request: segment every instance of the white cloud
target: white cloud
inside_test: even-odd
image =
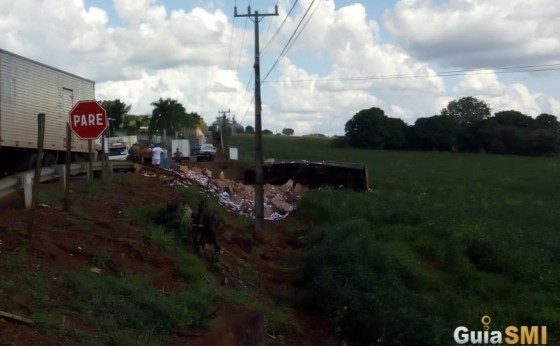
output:
[[[163,69],[181,66],[211,66],[218,65],[226,67],[228,57],[226,53],[231,38],[238,45],[236,33],[232,36],[231,27],[225,14],[219,10],[211,13],[198,7],[187,13],[183,11],[173,11],[168,19],[163,20],[159,17],[151,22],[144,22],[124,28],[115,29],[113,40],[124,55],[118,63],[125,65],[148,69]]]
[[[507,92],[507,87],[498,81],[497,75],[491,70],[482,70],[472,74],[468,74],[462,77],[459,82],[454,88],[454,92],[459,95],[472,93],[483,94],[490,97],[499,97],[503,95]]]
[[[363,5],[358,3],[337,9],[333,0],[328,0],[319,4],[316,11],[309,13],[307,19],[311,18],[305,29],[299,38],[299,43],[293,47],[296,52],[300,50],[308,51],[312,51],[318,54],[325,54],[337,60],[346,61],[350,60],[355,57],[348,53],[356,53],[365,48],[364,44],[370,45],[378,41],[379,32],[379,28],[376,22],[368,20],[366,10]],[[310,4],[311,0],[300,1],[300,12],[294,16],[299,20],[294,20],[288,22],[285,32],[292,33]]]
[[[397,42],[419,58],[439,62],[442,66],[465,67],[497,67],[559,62],[560,38],[557,34],[560,30],[560,8],[556,0],[454,0],[442,3],[426,0],[400,0],[393,10],[384,12],[384,24]]]
[[[487,71],[487,74],[478,75],[467,75],[461,78],[454,91],[459,95],[469,95],[474,96],[488,103],[491,107],[493,112],[509,110],[516,110],[530,116],[535,117],[542,113],[557,114],[560,110],[558,100],[540,93],[531,92],[526,86],[520,83],[505,84],[498,81],[496,74]]]
[[[283,59],[277,68],[280,83],[269,83],[278,96],[278,102],[271,105],[271,111],[281,114],[276,122],[278,128],[289,127],[297,119],[315,129],[320,129],[326,134],[341,134],[344,130],[344,124],[356,113],[362,109],[374,107],[379,107],[385,110],[388,116],[399,117],[410,123],[425,111],[430,115],[439,110],[439,103],[433,101],[444,93],[444,82],[440,77],[417,78],[406,78],[415,75],[435,74],[426,64],[415,59],[399,48],[390,44],[379,44],[379,28],[375,22],[367,20],[365,8],[361,3],[337,9],[332,1],[326,1],[319,8],[290,52],[294,52],[294,59]],[[309,56],[321,56],[330,66],[330,71],[323,74],[312,74],[306,71],[313,63]],[[288,35],[294,30],[297,23],[293,21],[285,31]],[[307,9],[309,1],[304,1],[300,6],[300,13]],[[295,129],[298,134],[306,129]],[[287,41],[287,37],[280,39],[281,43]]]
[[[164,20],[167,14],[165,7],[162,5],[153,6],[158,1],[154,0],[114,0],[114,6],[120,18],[131,23],[148,22],[160,22]]]
[[[132,104],[131,114],[151,114],[152,108],[150,104],[160,98],[171,98],[180,101],[188,112],[196,112],[204,117],[205,121],[209,124],[214,121],[218,111],[229,105],[237,108],[245,105],[249,101],[239,97],[239,92],[243,87],[234,74],[216,67],[208,68],[194,66],[160,70],[151,75],[144,71],[138,78],[126,81],[98,83],[96,87],[97,99],[119,99],[128,104]]]
[[[411,125],[417,118],[437,114],[451,99],[473,95],[489,102],[496,108],[518,109],[533,115],[537,112],[560,113],[560,102],[553,95],[535,91],[520,83],[503,83],[490,69],[485,75],[465,76],[455,85],[446,85],[443,78],[434,76],[433,61],[455,66],[485,66],[498,59],[502,67],[517,58],[516,64],[533,61],[543,62],[558,51],[559,10],[551,1],[453,0],[439,5],[427,0],[400,0],[392,11],[385,14],[385,23],[397,42],[380,41],[380,36],[388,37],[366,11],[369,3],[364,1],[340,8],[338,1],[324,0],[311,10],[303,32],[263,85],[263,127],[277,132],[288,126],[300,134],[310,133],[343,134],[345,122],[362,109],[380,106],[388,116],[401,118]],[[0,31],[2,48],[96,81],[97,99],[118,99],[132,106],[132,113],[151,114],[150,103],[160,98],[174,97],[190,111],[198,112],[209,122],[213,122],[219,110],[229,109],[243,125],[253,125],[252,82],[249,78],[253,63],[253,29],[251,21],[237,20],[232,31],[231,4],[198,1],[203,7],[190,6],[189,10],[165,8],[165,0],[113,0],[114,8],[85,6],[83,0],[0,0]],[[261,73],[265,73],[284,46],[312,0],[300,0],[297,8],[262,56]],[[261,49],[282,22],[293,1],[281,0],[279,17],[267,17],[261,24]],[[259,2],[259,10],[270,13],[273,9]]]

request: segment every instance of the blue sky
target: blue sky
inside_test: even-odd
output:
[[[298,134],[319,133],[330,135],[344,134],[344,124],[362,108],[381,107],[388,116],[400,118],[412,125],[417,118],[435,115],[451,100],[466,96],[473,96],[485,101],[496,111],[514,109],[534,117],[542,113],[560,115],[560,90],[556,87],[560,70],[560,9],[555,0],[375,0],[362,1],[338,0],[218,0],[0,0],[0,48],[16,53],[96,81],[97,100],[118,99],[131,105],[133,114],[150,114],[150,103],[161,97],[178,99],[189,111],[200,113],[209,124],[219,115],[218,111],[229,109],[243,125],[253,125],[253,23],[243,18],[233,18],[233,7],[237,4],[239,14],[246,14],[249,2],[253,11],[269,12],[277,2],[280,16],[263,18],[261,22],[261,74],[263,78],[278,61],[262,85],[263,127],[278,132],[289,126]],[[286,54],[279,56],[292,35],[296,38]],[[297,27],[308,8],[309,13],[297,32]],[[456,71],[450,76],[440,75],[447,71]],[[287,18],[287,12],[295,4],[293,12]]]

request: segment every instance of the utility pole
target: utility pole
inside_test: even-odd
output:
[[[229,109],[226,111],[218,111],[219,114],[221,114],[221,118],[220,133],[221,144],[222,154],[225,155],[224,140],[224,127],[226,124],[226,118],[225,114],[228,113],[228,118],[229,116],[230,111]]]
[[[275,13],[265,14],[259,14],[258,10],[251,15],[251,9],[249,5],[247,15],[237,15],[237,7],[235,7],[235,17],[248,17],[255,23],[255,62],[254,66],[255,72],[255,231],[264,229],[264,193],[263,189],[264,181],[262,150],[261,98],[260,85],[260,58],[259,35],[259,22],[261,17],[270,16],[278,16],[278,7],[275,5]]]

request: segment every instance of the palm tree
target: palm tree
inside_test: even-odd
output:
[[[152,112],[152,116],[150,120],[149,131],[150,137],[158,130],[162,135],[162,141],[167,142],[167,133],[175,133],[183,117],[186,116],[186,111],[182,104],[176,100],[168,98],[164,100],[161,97],[159,100],[151,103],[154,108]]]
[[[201,116],[193,112],[187,113],[183,105],[176,100],[167,98],[165,100],[161,98],[159,100],[151,103],[154,108],[150,120],[149,128],[148,132],[151,138],[158,130],[162,135],[162,141],[167,142],[167,134],[173,134],[175,138],[179,138],[179,134],[186,134],[188,129],[195,129],[198,127],[204,127],[205,124]]]

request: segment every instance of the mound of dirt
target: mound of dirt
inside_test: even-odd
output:
[[[2,280],[20,277],[25,273],[45,272],[53,280],[58,280],[66,270],[87,269],[103,275],[118,275],[125,270],[148,275],[158,272],[156,285],[164,292],[172,292],[181,288],[184,283],[175,277],[173,260],[143,239],[140,231],[143,221],[132,218],[127,212],[132,209],[164,202],[172,198],[175,184],[198,184],[218,196],[222,205],[234,213],[252,217],[254,190],[235,181],[211,176],[200,167],[181,167],[180,171],[166,173],[144,170],[138,173],[126,173],[121,178],[93,182],[97,186],[91,189],[92,198],[84,199],[71,198],[70,208],[73,218],[68,217],[61,201],[43,205],[35,210],[32,240],[28,243],[26,264],[17,272],[0,272]],[[222,246],[219,262],[218,282],[237,289],[251,289],[236,275],[250,264],[259,271],[258,276],[264,281],[258,285],[260,295],[269,291],[278,292],[290,288],[295,273],[277,270],[288,265],[294,266],[303,253],[292,246],[299,235],[289,234],[278,222],[266,221],[267,235],[255,240],[252,229],[243,229],[227,224],[219,240]],[[209,332],[201,331],[199,335],[170,334],[168,345],[235,345],[240,340],[250,340],[245,345],[275,344],[274,336],[265,336],[262,326],[262,316],[246,308],[224,301],[217,311],[215,320]],[[26,235],[29,214],[27,211],[4,207],[0,209],[0,259],[10,254],[29,240]],[[2,345],[57,345],[66,342],[61,336],[43,335],[36,326],[0,316],[0,331]],[[294,330],[289,337],[301,345],[312,345],[329,339],[330,325],[325,317],[306,312],[304,308],[296,310],[296,318],[302,326],[301,331]],[[294,204],[300,196],[292,186],[265,186],[267,220],[283,219],[292,213]],[[29,301],[24,300],[15,288],[1,293],[5,298],[13,300],[21,311],[32,310]],[[103,270],[92,265],[92,258],[102,249],[106,251],[107,263]],[[40,191],[61,190],[60,182],[40,185]],[[246,336],[242,330],[249,327],[253,332]],[[96,192],[105,197],[95,199]],[[83,180],[71,184],[87,184]],[[63,312],[52,312],[63,317]],[[81,226],[76,227],[76,217]]]

